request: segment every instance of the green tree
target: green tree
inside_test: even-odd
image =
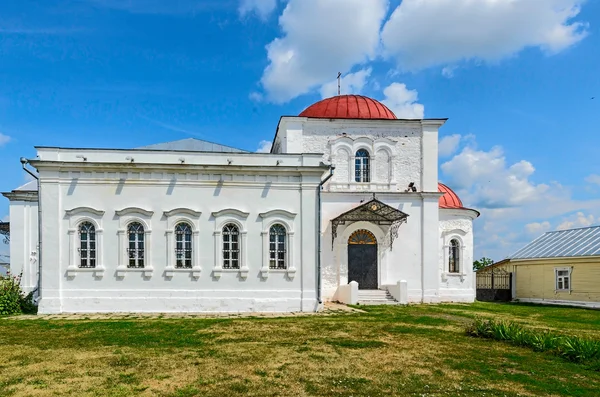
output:
[[[473,269],[476,271],[490,265],[494,263],[495,262],[491,259],[486,257],[482,257],[482,258],[473,262]]]

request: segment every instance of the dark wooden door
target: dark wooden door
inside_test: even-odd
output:
[[[348,244],[348,281],[356,281],[359,285],[359,289],[378,289],[377,264],[377,244],[356,244],[354,245]]]

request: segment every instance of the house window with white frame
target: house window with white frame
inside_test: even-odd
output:
[[[238,226],[232,223],[231,222],[223,227],[222,238],[223,269],[240,269],[240,234]]]
[[[90,222],[87,221],[80,224],[78,230],[80,246],[78,250],[80,255],[80,259],[79,268],[96,268],[96,230],[94,225]]]
[[[271,225],[269,232],[269,269],[287,269],[286,256],[286,242],[287,232],[285,227],[280,224]]]
[[[192,269],[192,255],[193,251],[192,238],[192,228],[187,222],[181,222],[176,225],[175,230],[176,243],[175,252],[175,256],[176,262],[175,267],[179,269]]]
[[[448,270],[449,273],[460,273],[460,244],[458,240],[452,239],[449,246]]]
[[[128,225],[127,233],[128,235],[128,243],[129,245],[127,251],[129,261],[127,267],[130,268],[144,268],[145,252],[145,233],[143,225],[138,222],[133,222]]]
[[[370,182],[370,159],[368,151],[364,149],[361,149],[356,152],[355,157],[355,181],[361,183],[365,183]]]
[[[571,272],[569,268],[555,268],[556,284],[556,291],[571,291]]]

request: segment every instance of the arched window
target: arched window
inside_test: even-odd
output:
[[[355,182],[370,182],[370,168],[369,164],[370,160],[369,158],[369,154],[366,150],[362,149],[356,152],[355,157]]]
[[[449,273],[460,273],[460,243],[455,239],[450,240],[449,253]]]
[[[223,247],[223,269],[240,269],[239,253],[240,255],[240,235],[239,228],[234,224],[231,223],[224,226],[222,235]]]
[[[183,222],[176,225],[175,229],[176,243],[176,267],[181,269],[186,268],[192,269],[192,227],[187,223]]]
[[[144,259],[145,237],[144,228],[142,224],[138,222],[134,222],[129,224],[128,229],[128,234],[129,246],[127,250],[129,259],[128,268],[144,268]]]
[[[79,249],[80,257],[80,261],[79,268],[96,268],[96,232],[95,228],[93,224],[89,222],[84,222],[79,225],[78,234],[79,232],[80,245]]]
[[[269,269],[287,269],[286,258],[286,237],[287,233],[285,227],[280,224],[276,224],[270,227],[269,234],[269,250],[270,254]]]

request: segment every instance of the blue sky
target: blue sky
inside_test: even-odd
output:
[[[295,115],[310,104],[330,94],[338,70],[344,74],[344,93],[361,93],[384,101],[400,116],[449,117],[441,132],[440,179],[454,187],[465,203],[483,212],[476,224],[476,255],[501,259],[546,230],[600,224],[600,166],[596,152],[599,145],[600,99],[600,2],[592,0],[499,1],[493,0],[370,0],[170,0],[49,0],[45,1],[9,0],[0,3],[0,165],[0,191],[9,191],[27,180],[19,165],[19,156],[35,157],[34,145],[85,147],[132,147],[191,137],[195,137],[255,151],[272,138],[280,115]],[[8,215],[8,200],[0,200],[0,220]]]

